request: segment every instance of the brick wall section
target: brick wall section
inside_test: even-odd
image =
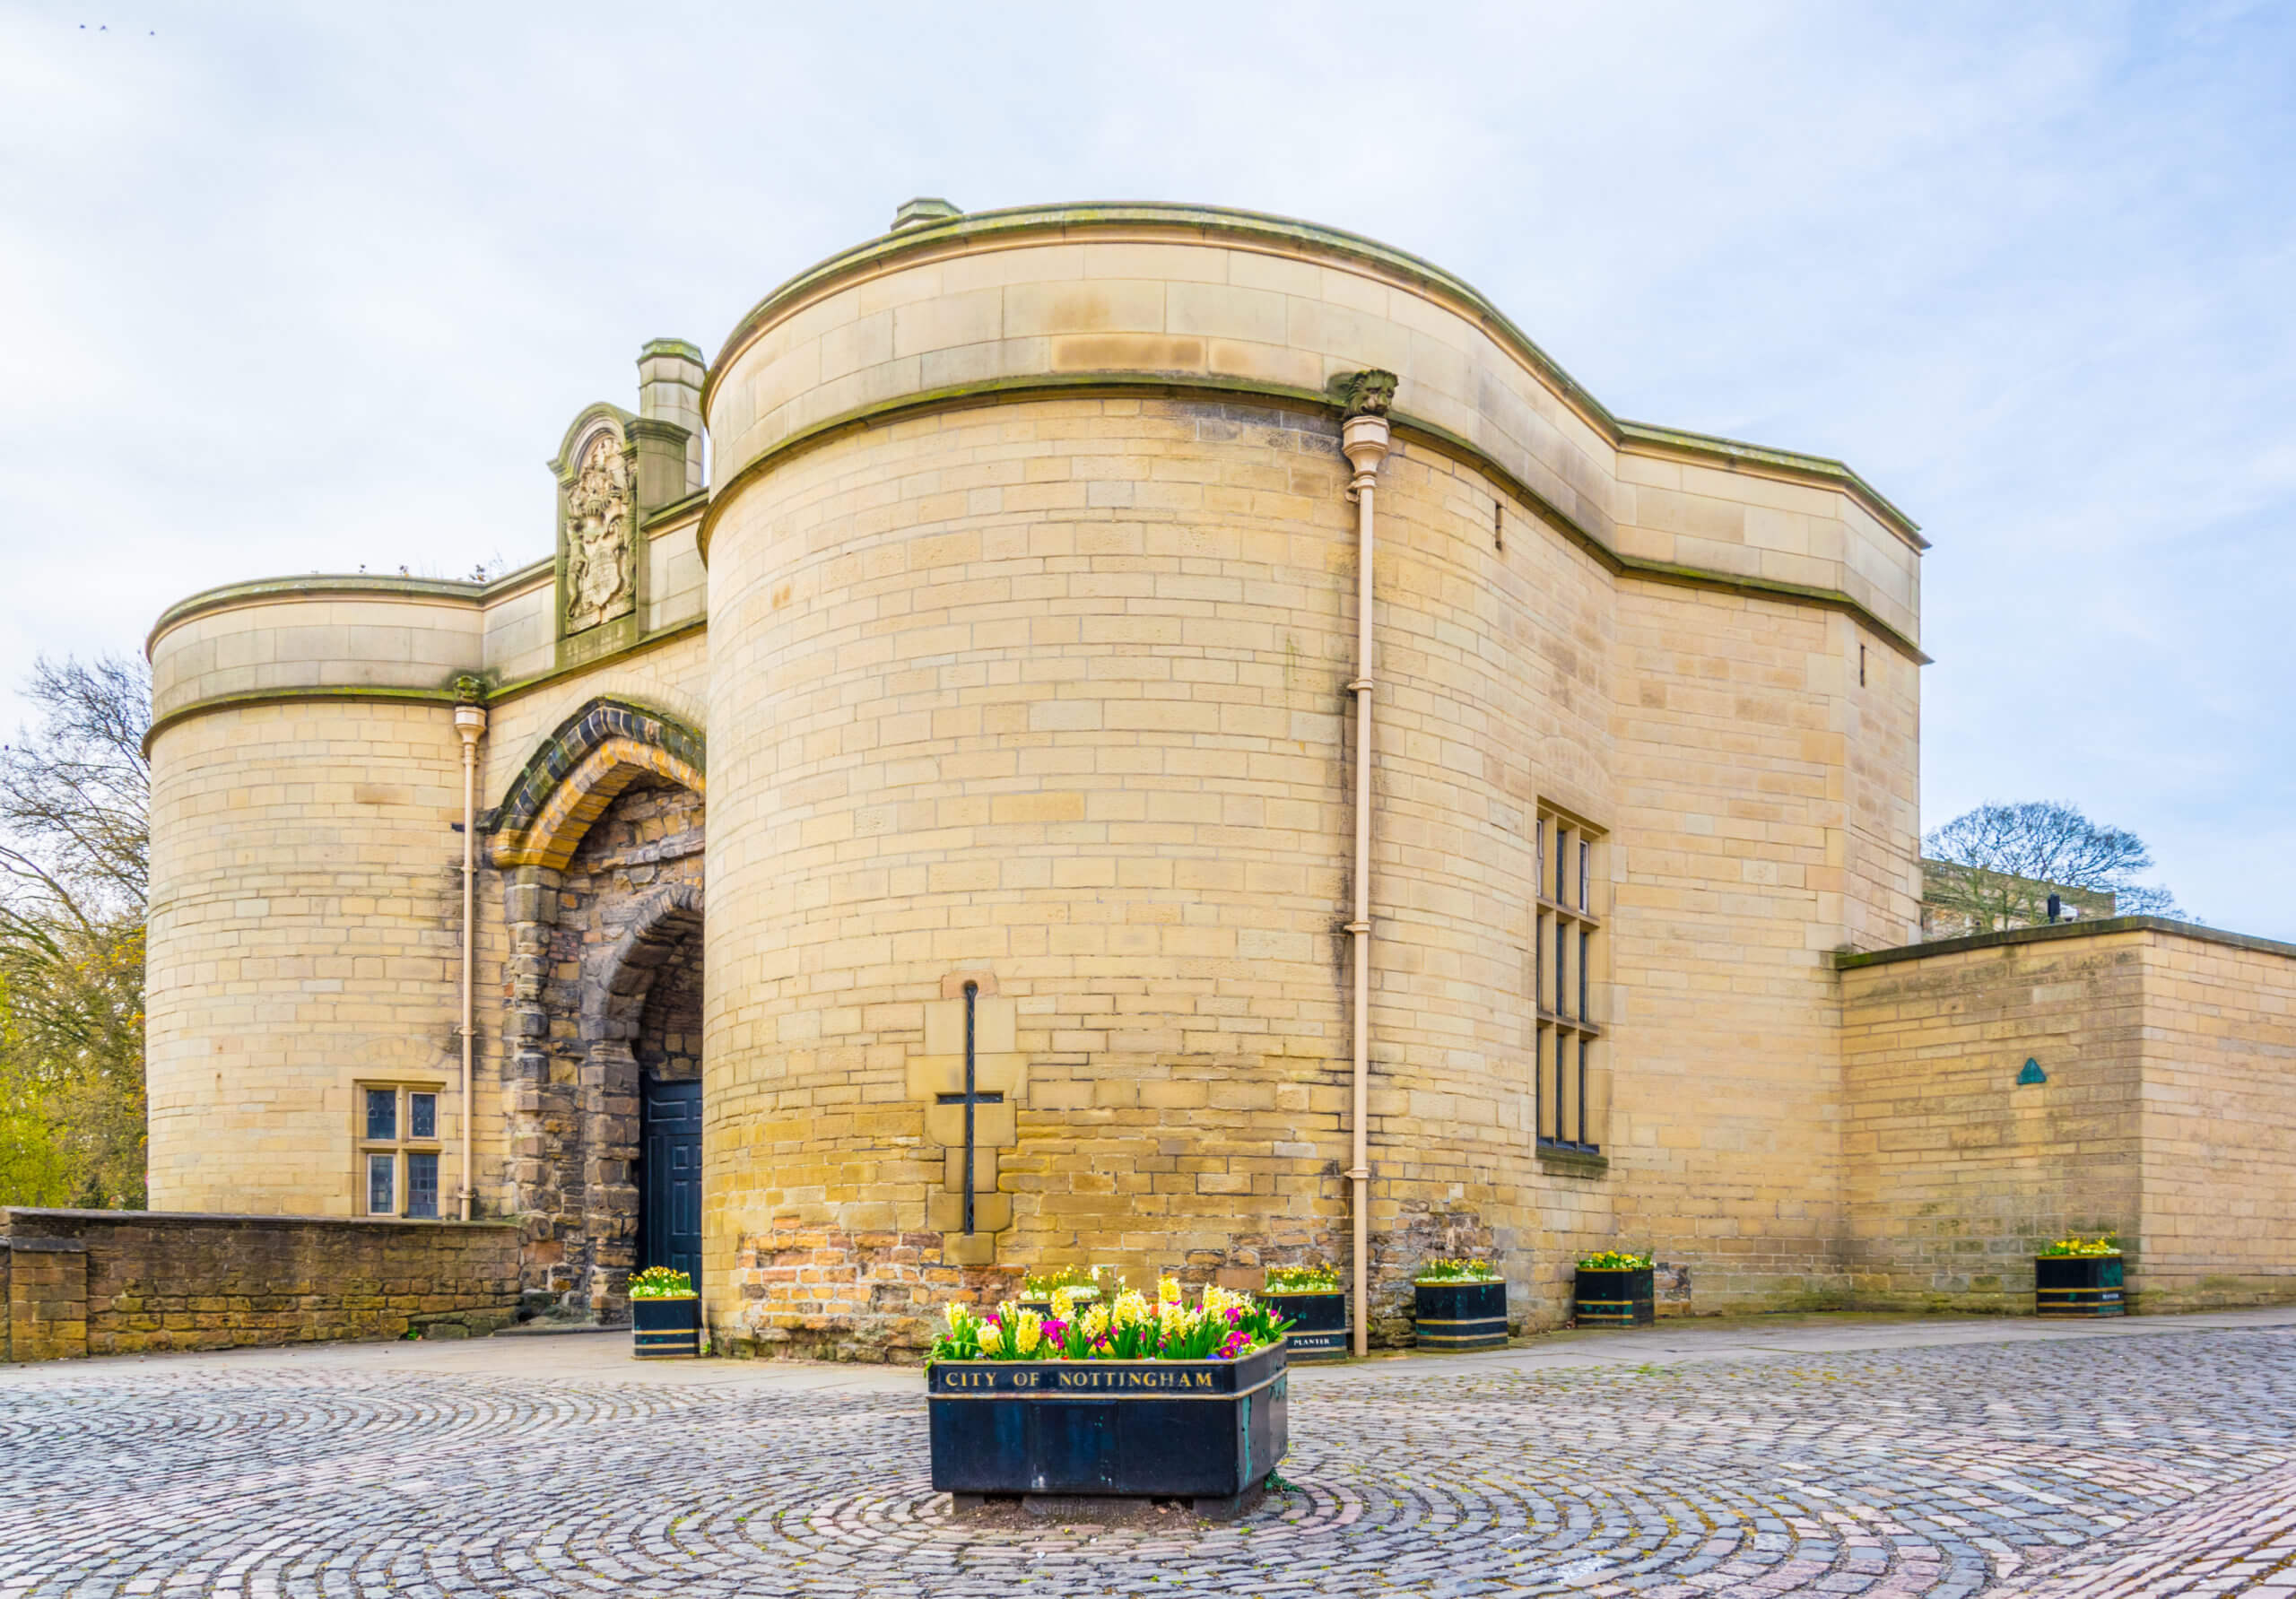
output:
[[[510,1223],[442,1224],[362,1220],[13,1209],[0,1212],[7,1264],[8,1358],[13,1360],[402,1336],[462,1336],[492,1332],[512,1321],[517,1304],[519,1230]]]
[[[77,1238],[0,1238],[0,1273],[4,1273],[5,1318],[0,1351],[9,1360],[29,1361],[74,1357],[88,1352],[88,1262],[85,1246]]]
[[[966,1266],[946,1259],[942,1234],[935,1231],[864,1233],[808,1228],[785,1214],[767,1231],[742,1238],[732,1260],[738,1282],[737,1313],[713,1329],[718,1345],[733,1355],[793,1355],[831,1360],[920,1360],[942,1325],[943,1307],[950,1301],[991,1307],[1017,1295],[1022,1273],[1020,1266]]]

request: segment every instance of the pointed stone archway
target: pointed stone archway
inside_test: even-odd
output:
[[[509,943],[504,1072],[509,1146],[508,1206],[526,1224],[523,1286],[530,1309],[570,1319],[618,1322],[627,1317],[626,1276],[640,1264],[645,1083],[699,1081],[704,783],[700,735],[657,711],[600,699],[576,713],[538,748],[487,823],[497,836],[491,856],[504,873]]]
[[[651,1264],[676,1264],[699,1280],[699,1177],[702,892],[698,884],[677,882],[653,892],[631,908],[625,932],[596,955],[583,984],[583,1037],[587,1046],[581,1071],[586,1151],[583,1230],[592,1246],[592,1305],[602,1313],[619,1320],[628,1273]],[[649,1168],[690,1153],[693,1162],[690,1179]]]

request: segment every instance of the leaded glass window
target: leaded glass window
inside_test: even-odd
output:
[[[1602,1011],[1605,951],[1602,935],[1607,906],[1603,830],[1544,808],[1538,815],[1534,852],[1535,892],[1532,918],[1532,993],[1535,1015],[1532,1066],[1535,1137],[1540,1148],[1593,1152],[1601,1148],[1608,1100]]]

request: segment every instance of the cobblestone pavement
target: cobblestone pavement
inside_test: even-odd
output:
[[[1966,1595],[1987,1587],[2039,1599],[2296,1592],[2296,1325],[2257,1324],[2122,1337],[1804,1352],[1641,1366],[1397,1361],[1294,1374],[1286,1493],[1239,1525],[1008,1526],[955,1521],[928,1485],[924,1405],[916,1377],[880,1373],[841,1390],[683,1369],[675,1380],[552,1373],[547,1349],[483,1369],[387,1365],[385,1355],[95,1363],[0,1373],[0,1595]]]

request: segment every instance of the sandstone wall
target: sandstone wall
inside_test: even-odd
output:
[[[2031,1310],[2033,1250],[2051,1237],[2118,1230],[2133,1247],[2140,1244],[2140,1126],[2145,934],[1996,945],[1849,969],[1841,973],[1851,1267],[1859,1303],[1886,1308]],[[2048,1082],[2020,1085],[2026,1060],[2038,1062]]]
[[[357,1085],[366,1082],[423,1088],[439,1093],[442,1188],[452,1192],[461,1116],[457,1017],[460,953],[460,749],[447,705],[317,699],[221,708],[165,726],[153,740],[147,1045],[152,1200],[170,1209],[344,1216],[359,1208]]]
[[[637,649],[575,671],[554,668],[549,564],[486,587],[400,578],[286,579],[218,590],[175,606],[154,630],[153,842],[149,1037],[152,1192],[158,1203],[189,1209],[344,1215],[360,1210],[354,1092],[362,1082],[439,1091],[442,1189],[459,1185],[459,1047],[455,1036],[460,960],[461,748],[450,724],[456,675],[482,673],[498,690],[482,755],[479,806],[494,804],[554,726],[600,694],[630,696],[700,726],[705,657],[694,517],[650,529],[648,633]],[[511,1091],[503,1083],[509,937],[502,880],[481,844],[474,1161],[480,1214],[516,1212]]]
[[[1344,902],[1346,826],[1338,691],[1348,674],[1336,459],[1329,421],[1171,403],[1093,399],[955,413],[810,454],[748,492],[714,536],[707,1103],[711,1168],[709,1276],[735,1299],[715,1314],[768,1334],[853,1309],[827,1293],[774,1300],[728,1269],[781,1225],[852,1239],[931,1231],[950,1268],[966,1264],[943,1196],[954,1192],[945,1140],[926,1136],[931,1087],[911,1078],[931,1003],[966,974],[1017,1007],[1007,1051],[1025,1059],[981,1173],[1011,1264],[1089,1255],[1132,1272],[1228,1264],[1239,1242],[1327,1253],[1339,1218],[1345,1039],[1334,908]],[[895,1281],[845,1283],[866,1312],[888,1306]]]
[[[0,1258],[7,1309],[4,1358],[13,1360],[402,1336],[465,1336],[489,1333],[510,1322],[517,1304],[519,1230],[509,1224],[436,1224],[381,1221],[13,1209],[0,1212]]]
[[[2296,1300],[2296,947],[2164,929],[2147,934],[2143,956],[2146,1005],[2141,1048],[2144,1068],[2140,1295],[2144,1308],[2161,1310]]]
[[[1842,971],[1853,1266],[1858,1303],[1883,1307],[2031,1310],[2034,1250],[2055,1236],[2118,1231],[2127,1253],[2130,1303],[2149,1311],[2296,1299],[2296,1256],[2290,1248],[2296,1190],[2296,949],[2147,917],[2013,931],[1894,952]],[[2029,1059],[2048,1081],[2018,1082]]]
[[[1910,936],[1913,902],[1891,876],[1859,865],[1912,847],[1915,668],[1899,657],[1856,685],[1857,629],[1844,617],[1811,607],[1676,587],[1624,584],[1620,587],[1615,722],[1621,864],[1613,925],[1616,1012],[1612,1155],[1620,1238],[1675,1268],[1674,1302],[1703,1310],[1838,1304],[1848,1290],[1841,1256],[1839,1012],[1826,951],[1889,932],[1892,944]],[[1882,769],[1861,782],[1852,762]]]
[[[1495,1253],[1532,1324],[1561,1315],[1572,1255],[1612,1241],[1657,1244],[1697,1308],[1825,1301],[1847,1292],[1840,1256],[1838,1001],[1825,952],[1904,942],[1914,925],[1917,540],[1861,500],[1837,467],[1625,433],[1458,284],[1417,265],[1232,219],[1203,230],[1097,221],[1073,232],[996,218],[859,250],[781,290],[735,333],[710,382],[722,485],[703,532],[710,579],[709,1265],[717,1322],[772,1343],[915,1338],[902,1317],[985,1273],[1061,1260],[1248,1276],[1265,1260],[1344,1254],[1353,522],[1326,385],[1371,365],[1396,370],[1396,448],[1380,480],[1373,978],[1374,1324],[1396,1334],[1409,1268],[1432,1252]],[[1544,805],[1594,829],[1617,907],[1597,945],[1590,1007],[1605,1024],[1588,1099],[1615,1085],[1603,1152],[1542,1156],[1535,1143],[1532,825]],[[994,999],[1007,1101],[983,1114],[982,1238],[952,1227],[963,1175],[940,1096],[953,1058],[933,1034],[968,979]]]

